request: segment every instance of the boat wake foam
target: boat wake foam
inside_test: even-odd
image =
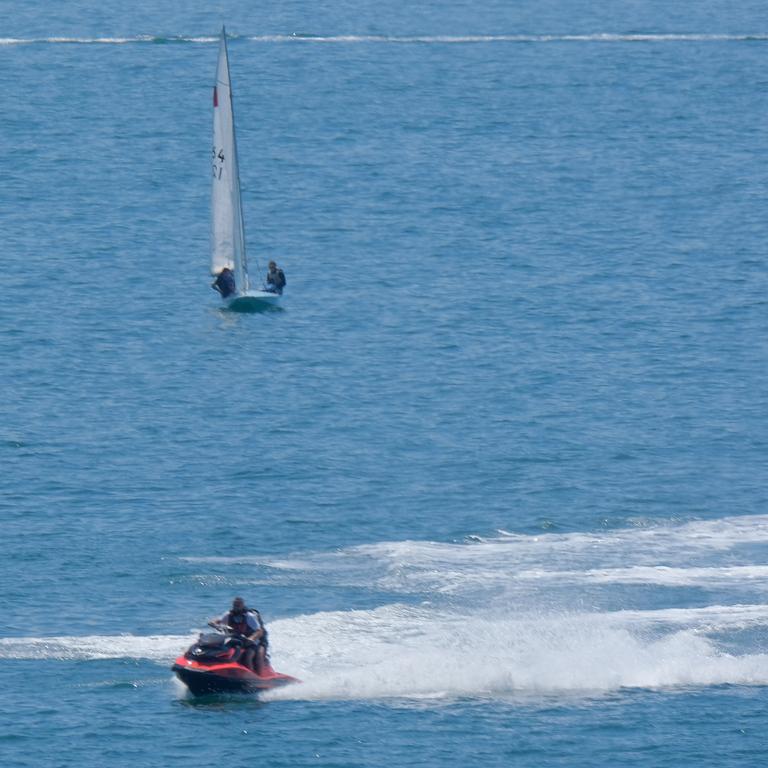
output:
[[[442,696],[607,691],[628,687],[657,688],[727,684],[768,684],[768,659],[759,640],[768,625],[768,606],[760,601],[768,587],[768,515],[661,523],[637,520],[622,528],[566,533],[517,534],[501,531],[494,538],[474,536],[463,542],[396,541],[376,543],[329,553],[308,553],[274,560],[253,554],[185,559],[199,567],[195,582],[220,578],[223,572],[240,581],[303,588],[320,582],[330,588],[368,588],[402,596],[405,604],[391,604],[375,610],[315,614],[275,623],[273,635],[281,666],[305,680],[305,686],[269,694],[275,697],[325,698],[334,697]]]
[[[401,610],[401,616],[388,615],[393,609],[382,609],[366,632],[360,632],[361,617],[353,614],[321,615],[295,620],[303,625],[280,638],[281,664],[290,667],[305,681],[303,685],[269,693],[270,699],[306,699],[439,698],[463,696],[486,697],[572,693],[599,694],[626,688],[663,689],[685,686],[698,687],[725,684],[768,685],[768,655],[760,653],[729,654],[708,635],[715,623],[721,628],[746,621],[768,625],[768,607],[744,607],[744,616],[731,615],[729,608],[675,616],[675,622],[700,625],[660,632],[658,617],[649,612],[644,615],[592,614],[510,618],[420,615]],[[316,637],[319,641],[311,648],[301,645],[300,637]],[[715,621],[704,630],[702,620]]]
[[[750,605],[640,611],[537,615],[467,614],[394,604],[368,611],[323,612],[270,623],[274,664],[304,680],[302,685],[268,692],[267,699],[347,699],[489,697],[571,694],[594,695],[629,688],[660,689],[722,685],[768,685],[768,654],[728,650],[717,637],[724,633],[768,627],[768,605]],[[180,649],[194,640],[193,636],[117,636],[10,638],[0,639],[0,659],[98,660],[120,658],[144,659],[166,666]]]
[[[190,634],[178,636],[162,635],[141,636],[129,635],[107,636],[72,636],[0,638],[0,658],[26,660],[32,659],[67,660],[95,660],[128,658],[133,659],[143,659],[164,663],[178,655],[179,650],[191,644],[198,634]]]
[[[462,543],[411,541],[382,542],[334,552],[304,552],[278,559],[247,553],[239,556],[182,558],[198,572],[187,576],[200,584],[269,584],[271,588],[308,589],[321,583],[329,596],[348,588],[370,590],[372,609],[314,612],[269,622],[274,666],[302,679],[305,683],[265,694],[271,699],[348,699],[482,697],[605,693],[625,688],[672,689],[682,686],[768,685],[768,659],[762,643],[768,623],[768,606],[761,601],[768,583],[768,515],[662,524],[639,521],[628,527],[598,531],[528,535],[500,532],[493,538],[474,537]],[[124,658],[143,659],[165,666],[195,638],[191,635],[0,638],[0,658],[79,660]]]
[[[495,538],[472,537],[471,541],[453,543],[422,541],[395,541],[352,547],[337,552],[312,554],[278,559],[254,555],[183,558],[204,568],[220,566],[229,573],[239,566],[236,582],[292,586],[320,580],[330,586],[373,587],[391,593],[479,599],[487,603],[492,595],[539,603],[541,590],[582,588],[586,584],[604,586],[625,584],[672,587],[729,588],[739,591],[768,591],[768,516],[762,515],[652,525],[641,523],[631,527],[590,532],[550,533],[527,535],[502,532]],[[207,573],[194,574],[194,580],[207,584]],[[223,576],[219,572],[213,578],[219,585]],[[736,594],[736,600],[743,603],[744,595]],[[242,570],[250,570],[252,577],[244,576]]]

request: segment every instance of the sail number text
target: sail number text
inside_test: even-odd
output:
[[[222,149],[216,150],[218,149],[214,146],[212,150],[212,170],[214,178],[220,179],[224,168],[224,163],[225,157]]]

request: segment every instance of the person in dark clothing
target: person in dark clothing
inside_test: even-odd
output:
[[[274,261],[270,261],[268,265],[268,272],[266,278],[266,291],[281,295],[286,284],[286,279],[283,270],[278,267]]]
[[[230,630],[235,634],[243,637],[245,643],[242,664],[257,673],[261,675],[266,662],[268,644],[267,633],[258,610],[247,608],[242,597],[234,597],[231,610],[220,617],[209,622],[211,625]]]
[[[236,285],[234,275],[231,269],[225,266],[217,276],[215,280],[212,284],[212,288],[216,290],[221,294],[222,298],[227,298],[236,292]]]

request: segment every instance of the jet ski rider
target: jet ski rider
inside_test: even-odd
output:
[[[210,624],[217,627],[230,630],[233,634],[244,637],[244,650],[243,657],[240,662],[246,667],[253,670],[257,674],[261,674],[266,662],[268,643],[267,633],[258,610],[247,608],[242,597],[235,597],[230,610],[217,619],[212,620]]]

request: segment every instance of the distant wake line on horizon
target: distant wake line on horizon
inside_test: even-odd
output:
[[[743,34],[671,33],[667,34],[635,33],[546,34],[452,35],[320,35],[306,34],[228,35],[230,40],[243,40],[261,43],[326,43],[349,44],[371,43],[380,44],[476,44],[499,43],[594,42],[618,43],[625,42],[649,43],[681,42],[768,42],[767,33]],[[218,43],[218,36],[167,36],[138,35],[134,36],[103,36],[97,37],[61,36],[38,38],[0,38],[0,45],[85,44],[104,45],[144,44],[209,44]]]

